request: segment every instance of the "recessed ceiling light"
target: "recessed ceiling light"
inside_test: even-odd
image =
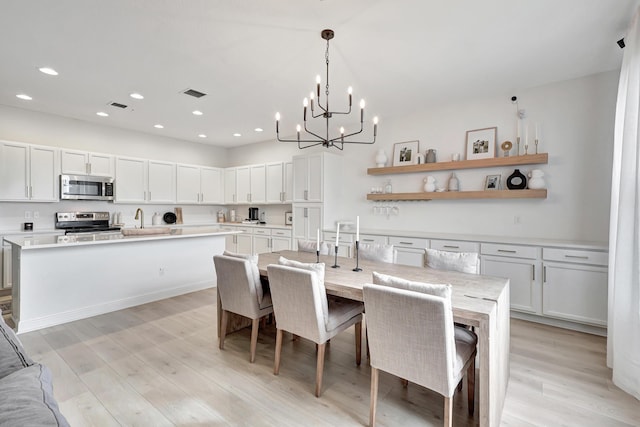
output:
[[[161,124],[155,124],[154,127],[159,129],[163,129],[165,127]]]
[[[131,98],[140,100],[144,99],[144,96],[138,93],[131,93],[130,96]]]
[[[109,114],[105,112],[100,111],[96,113],[98,116],[103,117],[108,117],[109,115]]]
[[[198,137],[201,138],[205,138],[208,136],[205,134],[199,134]]]
[[[263,129],[259,127],[258,127],[253,130],[256,132],[263,132]]]
[[[43,67],[39,68],[40,73],[41,72],[48,75],[57,76],[58,74],[58,72],[52,68],[48,67]]]
[[[192,113],[195,115],[199,116],[203,115],[203,112],[202,112],[198,110],[194,110]]]
[[[28,95],[24,94],[17,94],[16,97],[23,100],[32,100],[32,97]]]
[[[239,133],[234,133],[233,136],[235,137],[239,137],[242,135]]]

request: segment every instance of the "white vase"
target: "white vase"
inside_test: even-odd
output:
[[[423,180],[424,184],[423,188],[425,192],[434,192],[436,189],[436,181],[434,177],[430,176],[429,176]]]
[[[384,151],[385,150],[379,149],[375,157],[376,166],[379,167],[385,167],[388,159]]]
[[[540,170],[532,170],[529,174],[528,188],[531,189],[544,189],[546,185],[546,184],[543,177],[544,177],[544,173]]]
[[[452,174],[448,182],[448,191],[458,191],[459,189],[459,181],[454,172]]]

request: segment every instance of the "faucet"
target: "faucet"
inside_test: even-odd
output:
[[[136,220],[140,219],[140,227],[141,229],[144,228],[144,213],[142,209],[140,208],[139,207],[136,211],[134,220],[135,218]]]

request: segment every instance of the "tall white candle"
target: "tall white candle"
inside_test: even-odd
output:
[[[527,126],[529,125],[525,126],[525,145],[528,145],[528,134],[529,126]]]
[[[319,251],[320,251],[320,233],[318,228],[317,231],[317,241],[316,250]]]
[[[356,221],[356,241],[359,241],[359,216],[357,216]]]
[[[518,117],[516,124],[517,124],[516,129],[516,136],[517,138],[520,137],[520,120]]]
[[[340,223],[337,223],[336,241],[335,246],[337,247],[339,243],[339,235],[340,227]]]

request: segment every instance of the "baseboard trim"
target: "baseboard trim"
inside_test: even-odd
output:
[[[511,317],[518,319],[529,321],[576,331],[607,337],[607,328],[583,324],[552,318],[539,316],[515,311],[511,310]]]

